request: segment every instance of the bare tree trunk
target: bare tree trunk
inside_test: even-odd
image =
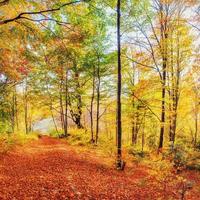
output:
[[[73,110],[71,110],[72,118],[76,125],[78,129],[82,129],[83,127],[82,122],[81,124],[82,110],[82,97],[80,91],[81,87],[80,89],[79,76],[79,71],[78,73],[77,69],[75,69],[76,71],[75,70],[75,75],[76,91],[76,96],[75,94],[76,100],[76,110],[74,113]]]
[[[54,126],[57,133],[58,133],[58,129],[55,118],[53,112],[53,108],[52,103],[50,107],[50,108],[52,120],[53,120]]]
[[[12,102],[11,115],[11,123],[12,131],[14,134],[15,128],[15,112],[14,99],[14,92],[12,98]]]
[[[63,97],[63,79],[61,79],[60,84],[59,98],[60,106],[60,113],[61,127],[64,132],[64,120],[65,122],[64,117],[64,112]]]
[[[28,118],[28,82],[26,77],[25,83],[24,98],[24,113],[25,127],[25,132],[27,135],[29,131]]]
[[[93,122],[94,124],[93,119],[93,106],[95,94],[95,67],[93,67],[93,74],[92,89],[92,93],[90,105],[90,123],[91,137],[91,143],[94,143],[95,142],[94,137],[94,131],[93,126],[94,126]]]
[[[64,129],[64,134],[66,138],[68,135],[68,115],[67,117],[68,113],[68,67],[66,70],[65,85],[65,114]]]
[[[168,51],[167,42],[168,37],[167,28],[167,22],[166,15],[164,18],[163,9],[163,3],[161,3],[160,11],[161,13],[161,37],[163,44],[163,48],[161,49],[162,59],[162,92],[161,98],[162,96],[161,105],[161,122],[160,133],[159,144],[158,149],[162,149],[163,148],[164,134],[165,131],[166,111],[165,99],[166,95],[166,85],[167,65],[168,61],[167,56]]]
[[[143,124],[142,137],[142,153],[144,151],[145,139],[145,125],[146,111],[144,114]]]
[[[163,145],[164,136],[165,126],[165,102],[166,88],[165,90],[166,82],[166,60],[165,58],[163,65],[163,78],[162,82],[163,80],[162,87],[162,97],[161,110],[162,108],[161,113],[161,123],[160,134],[159,145],[159,149],[162,149]]]
[[[171,79],[172,83],[171,93],[172,99],[172,111],[171,118],[170,135],[170,140],[174,145],[176,133],[177,119],[177,112],[179,100],[179,94],[180,76],[181,71],[180,62],[180,48],[179,33],[177,33],[177,52],[176,67],[176,71],[175,71],[173,66],[171,66],[172,80]],[[179,24],[179,19],[178,21],[178,26]]]
[[[137,141],[136,134],[136,112],[135,97],[135,93],[134,89],[135,83],[135,74],[136,70],[135,72],[135,67],[134,63],[132,63],[133,71],[132,88],[133,86],[132,93],[132,97],[131,95],[132,101],[133,112],[132,119],[132,137],[131,142],[132,140],[132,145],[135,145]]]
[[[15,121],[17,132],[19,129],[19,125],[18,112],[18,104],[17,97],[17,93],[16,86],[14,90],[15,94],[15,102],[14,100],[15,108]]]
[[[137,144],[137,141],[139,129],[140,124],[138,123],[140,123],[139,120],[140,122],[139,116],[139,112],[138,107],[135,107],[134,115],[134,119],[132,127],[132,143],[133,145]]]
[[[80,94],[78,94],[77,99],[78,99],[78,103],[77,107],[78,109],[78,113],[74,116],[76,116],[76,124],[78,129],[82,129],[83,127],[82,122],[81,124],[82,110],[82,99]]]
[[[53,109],[53,101],[51,95],[50,91],[49,93],[49,89],[47,86],[47,90],[50,100],[50,106],[49,104],[52,119],[53,121],[56,132],[58,133],[58,127],[54,116]],[[47,85],[48,87],[48,83],[47,81]]]
[[[121,116],[121,38],[120,27],[121,9],[121,0],[118,0],[117,3],[117,37],[118,55],[118,75],[117,92],[117,157],[116,168],[120,170],[122,170],[124,167],[122,159],[122,133]]]
[[[96,143],[97,145],[99,134],[99,120],[100,116],[99,118],[100,114],[100,83],[101,85],[100,72],[99,59],[98,57],[98,61],[97,74],[97,107],[96,122]]]

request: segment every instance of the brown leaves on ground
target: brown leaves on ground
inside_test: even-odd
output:
[[[78,152],[61,140],[43,137],[41,139],[24,147],[21,147],[5,155],[0,155],[0,199],[31,200],[29,199],[42,200],[46,200],[55,199],[59,200],[74,199],[92,199],[109,199],[107,200],[114,199],[148,200],[159,199],[181,199],[181,192],[177,185],[168,183],[164,183],[156,181],[157,179],[148,173],[148,168],[144,166],[127,166],[124,172],[116,171],[110,166],[106,164],[106,160],[87,152],[78,153]],[[198,191],[198,187],[194,187],[184,195],[185,199],[200,199],[200,188]],[[196,186],[200,182],[200,175],[194,174],[187,174],[195,183]]]

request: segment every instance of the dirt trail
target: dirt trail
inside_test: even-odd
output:
[[[124,172],[119,172],[106,165],[104,160],[102,160],[98,157],[86,152],[80,153],[77,152],[71,147],[61,140],[46,137],[42,137],[41,139],[23,147],[20,147],[5,155],[0,155],[0,199],[17,200],[50,200],[85,199],[97,199],[101,200],[106,199],[123,199],[140,200],[167,199],[162,189],[159,189],[158,184],[153,177],[149,176],[146,169],[142,166],[132,167],[127,167]],[[169,195],[173,199],[178,199],[178,197],[173,190]],[[197,195],[195,198],[189,198],[192,199],[200,199]]]

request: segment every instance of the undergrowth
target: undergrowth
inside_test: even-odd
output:
[[[23,134],[25,133],[15,133],[13,134],[0,134],[0,153],[5,153],[10,150],[16,146],[20,145],[24,145],[26,143],[32,141],[30,140],[34,140],[38,139],[38,137],[37,133]]]

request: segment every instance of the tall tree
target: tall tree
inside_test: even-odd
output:
[[[121,72],[121,34],[120,29],[121,11],[121,0],[117,0],[117,42],[118,66],[118,73],[117,90],[117,127],[117,158],[116,165],[117,169],[121,169],[123,168],[122,153],[122,131],[121,114],[121,87],[122,89],[121,82],[122,77]]]

